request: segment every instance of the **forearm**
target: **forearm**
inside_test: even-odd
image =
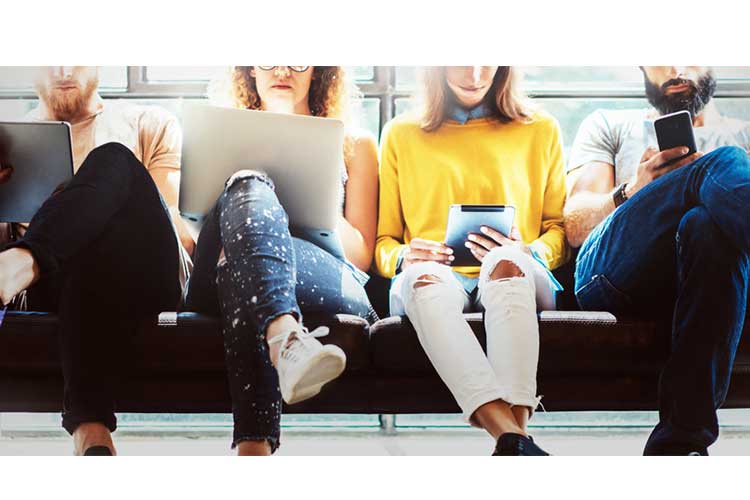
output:
[[[358,268],[365,272],[369,271],[372,261],[374,249],[374,245],[365,238],[364,235],[347,220],[342,217],[339,224],[339,233],[347,259]]]
[[[553,270],[561,266],[566,263],[569,257],[569,250],[564,231],[562,226],[556,225],[547,231],[529,245],[546,263],[549,269]]]
[[[404,249],[407,248],[407,245],[391,237],[384,236],[378,239],[375,249],[375,261],[376,267],[381,276],[388,278],[392,278],[397,273],[398,269],[399,256]]]
[[[568,242],[571,247],[576,248],[580,247],[593,229],[611,213],[616,209],[611,193],[603,193],[581,192],[570,197],[566,204],[564,212],[564,220],[565,230]]]

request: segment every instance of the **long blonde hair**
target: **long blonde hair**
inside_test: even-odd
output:
[[[503,123],[507,123],[515,121],[527,121],[531,115],[531,110],[527,99],[520,90],[518,72],[511,66],[499,66],[496,72],[490,89],[485,97],[485,103],[491,104],[490,109],[494,118]],[[428,132],[437,130],[447,119],[446,113],[451,90],[447,86],[444,66],[432,66],[424,69],[423,78],[421,127]]]

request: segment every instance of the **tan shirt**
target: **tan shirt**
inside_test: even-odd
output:
[[[176,118],[165,109],[155,106],[143,106],[121,101],[101,101],[97,110],[91,117],[72,126],[74,168],[76,172],[92,149],[110,142],[118,142],[128,147],[147,169],[164,168],[179,170],[182,139],[181,130]],[[27,114],[26,120],[43,120],[49,118],[41,115],[43,111],[38,107]]]
[[[90,152],[97,147],[110,142],[118,142],[128,147],[149,172],[162,168],[176,171],[180,170],[182,139],[181,127],[174,116],[162,107],[137,105],[124,101],[102,101],[98,104],[96,112],[86,119],[71,126],[73,149],[74,171],[78,170]],[[173,224],[180,256],[180,281],[184,291],[192,263],[190,257],[181,244],[176,229]],[[32,121],[49,119],[41,108],[38,107],[28,113],[25,118]]]

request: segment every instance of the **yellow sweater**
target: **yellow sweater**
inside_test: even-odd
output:
[[[563,207],[566,193],[560,128],[556,120],[547,114],[535,113],[530,122],[503,124],[493,119],[475,119],[463,124],[449,121],[433,132],[424,132],[414,117],[397,117],[384,127],[381,148],[379,218],[375,255],[378,273],[386,277],[394,276],[399,255],[414,237],[444,242],[449,206],[453,204],[502,204],[516,206],[516,224],[525,243],[530,244],[551,270],[562,265],[568,257],[563,225]],[[478,276],[479,267],[455,267],[456,271],[469,276]]]

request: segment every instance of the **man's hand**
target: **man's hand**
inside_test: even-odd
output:
[[[432,261],[447,265],[454,260],[453,250],[443,243],[435,241],[418,238],[414,238],[410,242],[409,246],[404,253],[401,265],[402,270],[413,264],[420,262],[427,262]]]
[[[2,184],[8,181],[11,177],[13,173],[13,168],[9,166],[7,167],[2,167],[2,165],[0,165],[0,184]]]
[[[688,153],[688,147],[678,147],[666,150],[660,152],[654,148],[648,147],[644,153],[635,175],[631,181],[629,181],[626,190],[626,194],[629,199],[641,189],[654,180],[703,156],[703,152],[697,152],[684,158],[676,160]]]
[[[482,234],[471,233],[468,237],[469,241],[464,244],[478,261],[482,262],[487,253],[493,248],[501,246],[511,246],[516,247],[526,254],[531,255],[530,249],[522,242],[520,233],[515,225],[512,229],[509,237],[507,237],[495,229],[483,225],[480,229]]]

